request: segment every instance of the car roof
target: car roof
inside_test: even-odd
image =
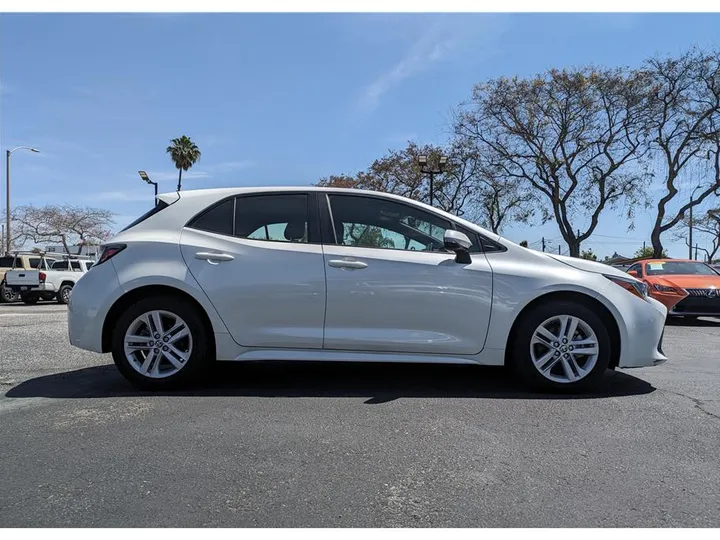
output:
[[[431,212],[443,215],[448,219],[462,224],[494,241],[500,241],[502,237],[468,220],[417,200],[392,193],[354,188],[327,187],[294,185],[277,185],[273,186],[255,186],[212,188],[205,188],[161,193],[157,198],[169,204],[182,201],[184,198],[188,204],[194,199],[198,201],[205,199],[213,199],[217,200],[235,195],[258,193],[287,192],[314,192],[341,193],[359,195],[372,195],[407,203],[422,207]]]

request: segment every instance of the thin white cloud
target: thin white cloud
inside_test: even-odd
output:
[[[408,79],[434,68],[443,63],[452,63],[461,52],[472,52],[472,57],[463,59],[462,65],[467,66],[469,60],[474,64],[498,53],[498,41],[508,28],[507,18],[494,14],[474,14],[467,16],[456,14],[439,15],[435,23],[410,45],[405,54],[393,67],[379,76],[362,90],[359,105],[366,110],[372,110],[377,106],[383,96]]]
[[[376,107],[381,97],[393,88],[405,80],[421,72],[428,70],[436,63],[442,60],[452,49],[456,44],[456,38],[450,33],[444,31],[440,23],[436,23],[417,40],[412,45],[401,60],[388,71],[380,75],[369,85],[365,89],[361,98],[361,104],[368,109]]]
[[[254,162],[250,160],[244,160],[240,161],[233,161],[223,162],[212,165],[206,166],[210,171],[219,173],[223,173],[246,169],[255,166]]]
[[[177,181],[178,177],[178,173],[176,169],[173,171],[146,171],[152,181],[158,182]],[[207,171],[195,171],[191,170],[189,171],[183,171],[182,177],[183,181],[187,179],[206,179],[212,177]],[[131,176],[136,177],[138,173],[136,173]]]
[[[153,191],[143,193],[139,192],[106,191],[89,195],[83,198],[87,200],[109,202],[134,202],[152,200],[153,196]]]

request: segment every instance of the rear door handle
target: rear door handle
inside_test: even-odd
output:
[[[231,261],[235,259],[232,255],[225,253],[198,252],[194,256],[198,259],[205,260],[209,262],[218,261],[218,262],[227,261]]]
[[[337,268],[354,269],[363,269],[367,267],[366,263],[360,261],[344,260],[330,260],[328,263],[329,266]]]

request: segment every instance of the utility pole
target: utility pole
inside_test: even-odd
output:
[[[693,191],[690,198],[689,217],[689,237],[688,241],[689,249],[689,259],[693,259],[693,252],[692,254],[693,246],[693,211],[694,193],[702,186],[697,186]]]
[[[542,237],[542,251],[545,252],[546,246],[545,239],[546,238]]]
[[[558,244],[558,254],[561,255],[561,246],[562,245]]]
[[[697,260],[698,256],[698,243],[696,243],[695,246],[695,255],[694,260]]]

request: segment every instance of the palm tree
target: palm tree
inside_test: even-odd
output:
[[[177,191],[181,191],[182,171],[187,171],[200,159],[201,153],[197,145],[187,136],[184,135],[179,138],[172,139],[171,145],[167,147],[166,152],[170,155],[172,160],[179,172]]]

